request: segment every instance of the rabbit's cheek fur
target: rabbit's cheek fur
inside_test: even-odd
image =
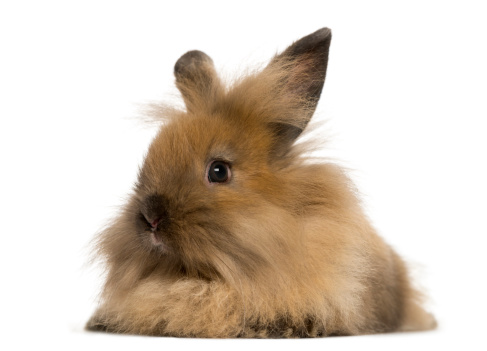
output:
[[[435,319],[420,306],[421,295],[412,287],[405,264],[393,250],[378,236],[361,209],[354,187],[340,168],[325,162],[311,163],[294,143],[308,123],[316,107],[325,80],[331,32],[326,27],[301,39],[276,56],[262,71],[240,79],[233,87],[224,88],[209,57],[201,51],[191,51],[182,56],[175,65],[176,84],[185,102],[186,111],[172,111],[149,149],[132,196],[116,219],[96,239],[96,253],[106,263],[107,273],[100,307],[88,323],[87,329],[163,336],[202,337],[313,337],[331,335],[349,335],[400,330],[425,330],[435,327]],[[210,183],[208,177],[209,166],[216,160],[228,167],[229,181]]]

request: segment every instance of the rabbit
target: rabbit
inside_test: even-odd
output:
[[[130,197],[116,218],[95,239],[95,254],[106,266],[106,279],[100,298],[100,305],[86,325],[86,330],[158,336],[213,338],[296,338],[362,334],[433,329],[437,325],[434,317],[422,307],[422,294],[412,286],[405,263],[378,235],[363,212],[354,187],[342,168],[330,162],[310,160],[296,141],[314,114],[325,80],[331,36],[331,29],[323,28],[294,43],[271,59],[266,68],[238,79],[231,87],[225,87],[216,72],[212,59],[201,51],[190,51],[179,58],[174,67],[175,81],[185,103],[185,110],[164,111],[165,120],[149,148]]]

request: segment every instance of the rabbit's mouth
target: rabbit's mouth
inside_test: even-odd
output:
[[[166,234],[167,236],[168,223],[160,218],[149,221],[144,214],[140,212],[137,220],[139,232],[143,240],[148,243],[151,248],[154,248],[163,253],[167,253],[171,252],[170,246],[168,244]]]
[[[149,237],[152,245],[156,247],[161,251],[163,252],[167,252],[170,250],[169,249],[168,245],[164,243],[164,242],[160,235],[154,230],[153,229],[150,233]]]

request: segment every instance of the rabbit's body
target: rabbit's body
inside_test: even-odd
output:
[[[175,66],[176,81],[186,103],[187,112],[173,112],[150,147],[132,197],[118,218],[100,235],[97,252],[106,260],[108,271],[100,308],[88,323],[87,328],[137,334],[205,337],[297,337],[358,334],[399,330],[421,330],[433,327],[434,319],[419,306],[419,294],[412,288],[403,262],[376,234],[363,213],[349,180],[338,167],[327,163],[310,164],[293,144],[312,116],[323,86],[331,34],[326,28],[298,41],[277,57],[260,73],[244,78],[227,91],[221,86],[210,59],[202,52],[192,51],[182,57]]]

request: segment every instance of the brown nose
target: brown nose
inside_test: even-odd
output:
[[[167,199],[163,196],[158,194],[154,194],[146,197],[141,207],[141,212],[147,222],[151,226],[151,230],[155,231],[163,225],[167,225],[169,216],[168,215],[168,203]]]

